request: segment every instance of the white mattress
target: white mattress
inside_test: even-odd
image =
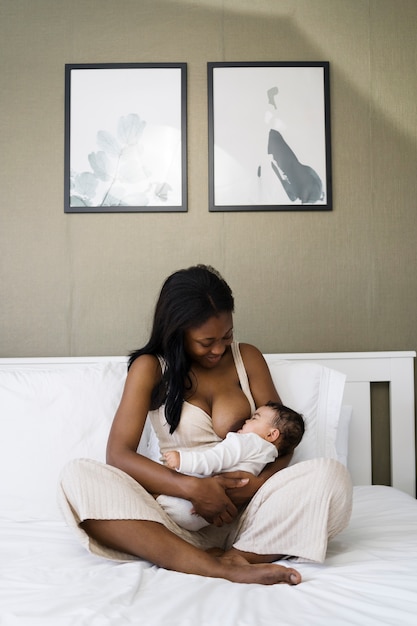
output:
[[[121,626],[135,624],[150,626],[259,626],[276,624],[280,626],[377,626],[386,625],[415,626],[417,622],[417,501],[406,494],[390,487],[368,487],[355,487],[353,516],[349,528],[330,543],[326,562],[322,565],[296,564],[303,577],[303,583],[296,587],[281,585],[270,587],[258,585],[240,585],[217,579],[211,579],[165,571],[142,561],[119,564],[95,557],[85,553],[62,522],[0,522],[0,626]]]

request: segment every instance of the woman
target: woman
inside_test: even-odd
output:
[[[131,354],[125,388],[110,432],[107,449],[107,465],[87,460],[72,461],[64,470],[61,485],[64,513],[90,552],[117,559],[142,558],[166,569],[242,582],[299,584],[301,577],[297,570],[272,563],[285,555],[318,562],[324,559],[328,539],[346,526],[350,514],[351,488],[346,469],[334,460],[324,459],[309,461],[287,468],[291,455],[280,457],[255,477],[242,472],[201,479],[183,475],[136,453],[148,412],[158,438],[161,451],[216,444],[231,430],[238,430],[255,409],[269,401],[281,401],[262,355],[253,345],[233,343],[233,297],[229,286],[213,268],[201,265],[176,272],[165,281],[156,306],[151,336],[146,346]],[[188,499],[197,513],[210,522],[210,526],[195,532],[182,529],[172,521],[155,500],[158,493]]]

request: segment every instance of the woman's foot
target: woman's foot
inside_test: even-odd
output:
[[[267,585],[282,583],[293,585],[299,584],[302,580],[301,576],[297,570],[283,566],[270,563],[260,563],[252,564],[247,561],[243,556],[229,553],[224,553],[223,555],[216,557],[225,566],[224,577],[232,582],[247,583],[255,583]]]

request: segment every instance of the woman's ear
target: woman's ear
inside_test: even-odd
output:
[[[268,433],[267,438],[267,440],[271,442],[271,443],[276,441],[279,438],[280,434],[280,430],[276,428],[274,428]]]

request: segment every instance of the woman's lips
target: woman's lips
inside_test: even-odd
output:
[[[220,361],[222,357],[222,355],[216,355],[214,356],[206,356],[206,358],[209,362],[214,363],[216,363]]]

